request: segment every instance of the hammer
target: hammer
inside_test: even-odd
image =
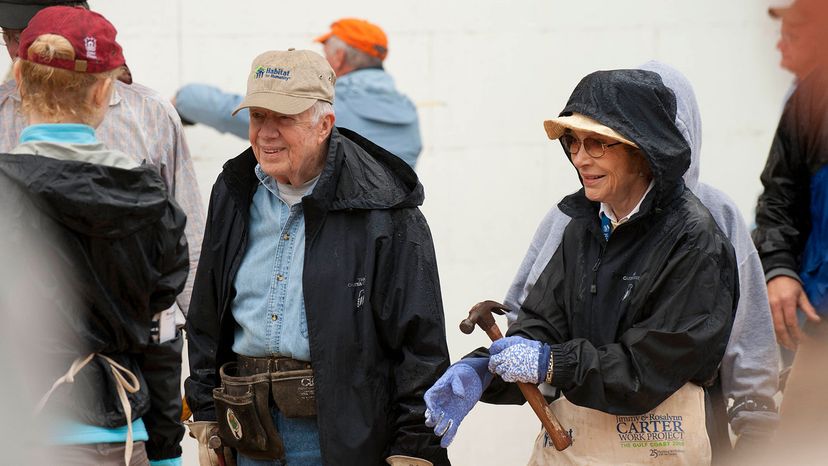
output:
[[[518,382],[517,384],[526,400],[527,400],[548,434],[557,450],[562,451],[572,444],[571,438],[551,410],[537,386],[529,383]],[[469,312],[469,316],[460,323],[460,330],[466,334],[471,334],[476,324],[483,329],[493,342],[502,338],[502,334],[496,323],[492,313],[503,315],[505,310],[509,311],[502,304],[490,300],[475,304]]]

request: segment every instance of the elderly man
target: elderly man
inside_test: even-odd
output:
[[[249,132],[250,148],[227,162],[213,187],[203,248],[194,288],[192,312],[187,324],[191,373],[185,384],[187,400],[194,414],[196,436],[207,442],[217,432],[224,445],[238,450],[239,464],[283,464],[378,465],[386,458],[407,465],[449,464],[445,452],[423,423],[423,392],[449,364],[440,291],[430,230],[418,207],[423,201],[423,188],[410,166],[351,130],[334,127],[334,71],[326,60],[312,51],[292,50],[267,52],[255,58],[249,75],[247,95],[236,110],[249,109],[251,118]]]
[[[382,67],[388,52],[388,43],[386,35],[380,27],[365,20],[348,18],[333,23],[329,32],[315,39],[324,45],[324,54],[338,77],[336,84],[337,100],[335,106],[338,126],[350,129],[388,150],[414,167],[422,148],[416,107],[405,95],[397,91],[393,79]],[[206,124],[222,132],[229,132],[243,138],[247,135],[249,119],[247,112],[241,112],[233,119],[229,111],[236,107],[243,98],[239,95],[226,93],[212,86],[200,84],[191,84],[179,89],[175,99],[175,104],[182,117],[193,122]]]
[[[796,82],[800,82],[806,78],[810,72],[816,68],[819,62],[819,49],[816,45],[818,38],[818,27],[814,21],[809,21],[808,13],[802,5],[808,3],[807,2],[793,2],[790,6],[782,7],[772,7],[768,9],[769,15],[774,19],[780,20],[780,37],[776,45],[781,54],[780,61],[780,66],[794,74]]]
[[[756,210],[756,229],[753,236],[765,273],[769,298],[777,339],[783,346],[797,350],[782,402],[780,436],[790,441],[786,445],[809,448],[824,445],[824,419],[828,406],[825,397],[820,396],[812,389],[828,383],[828,249],[828,113],[828,59],[820,53],[817,66],[799,83],[787,103],[776,130],[761,178],[764,189],[758,200]],[[785,14],[798,14],[813,33],[811,41],[803,45],[819,51],[828,38],[828,5],[820,0],[797,0]],[[798,312],[805,316],[804,329],[798,317]]]

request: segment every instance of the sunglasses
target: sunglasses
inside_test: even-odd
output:
[[[607,148],[622,144],[624,142],[617,142],[608,144],[604,143],[597,139],[590,137],[585,138],[582,140],[579,139],[571,133],[566,133],[559,139],[570,156],[579,152],[582,146],[590,157],[595,158],[603,157]]]

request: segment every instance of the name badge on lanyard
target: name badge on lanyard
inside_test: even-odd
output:
[[[601,213],[601,226],[602,232],[607,242],[612,232],[612,227],[611,220],[603,213]]]

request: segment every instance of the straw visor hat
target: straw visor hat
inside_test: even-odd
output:
[[[624,143],[634,147],[639,148],[636,144],[612,129],[587,116],[577,113],[573,113],[568,116],[562,116],[544,121],[544,127],[549,138],[553,140],[558,139],[564,134],[567,128],[574,130],[587,131],[602,135]]]

